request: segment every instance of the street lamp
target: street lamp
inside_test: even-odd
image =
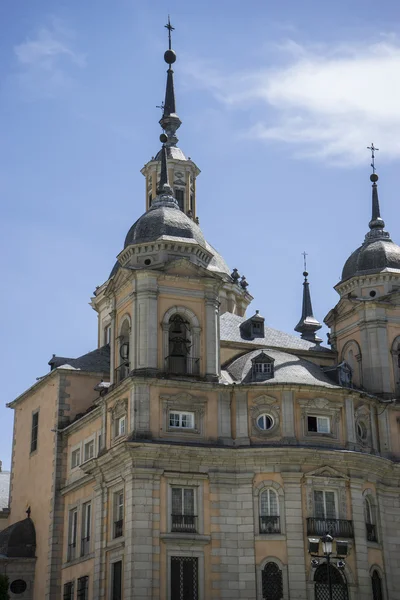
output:
[[[331,556],[333,552],[333,547],[334,537],[327,533],[320,538],[308,538],[309,544],[309,552],[313,557],[311,561],[312,568],[317,568],[320,564],[319,558],[323,558],[326,560],[327,570],[327,579],[329,594],[329,600],[333,600],[332,589],[331,572],[330,568],[331,562]],[[348,549],[348,545],[346,541],[336,540],[336,554],[335,558],[339,559],[336,564],[337,567],[343,569],[345,566],[344,556],[347,556]],[[319,555],[319,546],[321,542],[323,555]]]

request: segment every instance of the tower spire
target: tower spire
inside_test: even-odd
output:
[[[167,150],[166,145],[167,141],[167,137],[164,133],[160,135],[160,141],[162,142],[161,157],[161,165],[160,178],[157,190],[157,195],[149,210],[153,210],[162,206],[179,209],[178,203],[174,197],[173,192],[168,179]]]
[[[167,137],[166,146],[176,146],[178,139],[176,136],[176,130],[181,126],[181,121],[176,113],[176,108],[173,72],[171,66],[176,60],[176,54],[172,47],[172,32],[175,28],[171,25],[169,15],[168,17],[168,22],[165,26],[168,31],[168,49],[164,55],[164,60],[168,65],[165,98],[164,102],[162,106],[163,110],[163,116],[159,122]]]
[[[315,318],[313,314],[308,278],[308,273],[306,270],[306,259],[307,253],[303,252],[304,262],[304,270],[303,274],[304,278],[303,287],[302,314],[300,320],[294,330],[301,333],[301,338],[308,341],[320,344],[322,340],[316,336],[316,333],[322,326]]]
[[[371,143],[371,146],[367,147],[371,152],[372,162],[371,161],[372,173],[370,176],[370,180],[372,183],[372,212],[371,219],[369,223],[369,227],[370,231],[366,234],[364,244],[368,244],[379,239],[390,239],[390,234],[384,230],[385,226],[385,221],[381,218],[377,183],[379,178],[376,172],[375,163],[375,152],[380,150]]]

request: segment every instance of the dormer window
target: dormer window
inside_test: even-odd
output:
[[[264,329],[264,323],[265,319],[260,315],[258,309],[255,314],[240,325],[241,332],[243,337],[249,339],[260,338],[264,338],[265,334]]]
[[[259,380],[261,381],[273,378],[274,374],[274,359],[269,356],[263,352],[262,352],[252,360],[252,376],[253,380]]]

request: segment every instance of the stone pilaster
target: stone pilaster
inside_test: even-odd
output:
[[[384,567],[387,589],[387,600],[400,600],[400,525],[399,521],[400,507],[400,497],[397,489],[392,489],[385,487],[378,487],[377,490],[379,512],[380,528],[378,540],[383,546]],[[385,586],[385,581],[382,581],[382,585]]]
[[[389,407],[387,406],[381,408],[378,417],[378,424],[380,448],[380,453],[383,455],[390,453],[391,449],[390,431],[389,414]]]
[[[295,440],[294,409],[294,395],[292,391],[284,391],[282,394],[282,435],[286,442],[296,441]]]
[[[131,371],[137,368],[137,323],[135,318],[136,314],[136,306],[137,298],[136,291],[133,291],[131,297],[132,297],[131,310],[132,319],[131,320],[131,325],[129,345],[129,367]]]
[[[380,450],[379,449],[378,437],[377,430],[377,416],[376,407],[372,404],[371,403],[370,412],[370,416],[371,434],[372,448],[376,451]]]
[[[236,390],[235,394],[236,410],[236,435],[234,443],[236,446],[245,445],[249,445],[250,441],[249,439],[248,424],[248,412],[247,391],[240,391]]]
[[[94,551],[95,552],[93,576],[93,598],[100,599],[104,598],[106,593],[105,586],[105,581],[106,555],[105,551],[107,535],[107,489],[102,481],[94,489],[93,512],[94,516],[93,529]]]
[[[286,539],[288,562],[289,596],[291,600],[307,600],[305,553],[304,546],[305,542],[304,523],[302,504],[301,483],[302,473],[290,472],[291,473],[281,472],[284,483],[285,497]]]
[[[115,374],[115,359],[116,337],[116,311],[114,308],[110,313],[111,321],[110,326],[111,330],[110,337],[110,382],[114,384]],[[115,305],[115,300],[114,303]]]
[[[124,525],[125,543],[124,563],[125,567],[124,576],[124,598],[133,598],[137,600],[149,600],[153,598],[153,588],[159,588],[160,582],[156,575],[160,571],[154,568],[154,561],[158,560],[159,550],[154,553],[153,544],[154,529],[158,538],[159,530],[159,498],[155,502],[154,492],[159,492],[160,473],[149,469],[134,468],[132,473],[126,476],[125,483],[125,521]]]
[[[206,376],[208,379],[215,380],[218,378],[220,369],[219,358],[219,303],[216,290],[212,288],[206,289],[205,305],[206,313],[205,318],[206,322],[205,324],[206,350],[205,354],[206,358]]]
[[[372,591],[369,573],[368,554],[366,535],[365,517],[364,506],[364,501],[362,493],[363,482],[352,479],[350,482],[350,488],[352,507],[352,514],[354,533],[354,548],[357,571],[358,589],[359,597],[363,600],[368,600],[372,599]]]
[[[150,433],[150,386],[146,384],[135,384],[131,391],[131,430],[134,430],[136,436],[144,436],[148,437]]]
[[[356,437],[355,426],[354,403],[352,396],[345,399],[345,418],[346,424],[347,444],[347,448],[351,449],[355,448],[357,442]]]
[[[226,390],[219,392],[218,398],[218,440],[223,443],[228,445],[232,445],[231,418],[231,396],[232,392]]]
[[[211,524],[212,552],[213,557],[218,557],[213,566],[212,581],[212,599],[219,600],[224,597],[233,600],[256,600],[256,574],[254,544],[254,525],[252,484],[253,480],[253,473],[210,473]]]
[[[158,342],[158,286],[156,276],[145,272],[137,274],[137,295],[135,319],[136,329],[136,369],[152,369],[156,370],[158,366],[158,354],[157,350]]]

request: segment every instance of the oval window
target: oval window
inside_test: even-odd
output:
[[[367,437],[367,430],[366,426],[364,422],[361,421],[357,423],[357,434],[360,439],[364,441]]]
[[[267,414],[263,414],[258,417],[257,422],[257,426],[262,430],[268,430],[272,428],[274,423],[273,417]]]
[[[21,579],[17,579],[12,582],[10,586],[10,591],[15,594],[20,594],[26,591],[27,587],[27,585],[25,581]]]

